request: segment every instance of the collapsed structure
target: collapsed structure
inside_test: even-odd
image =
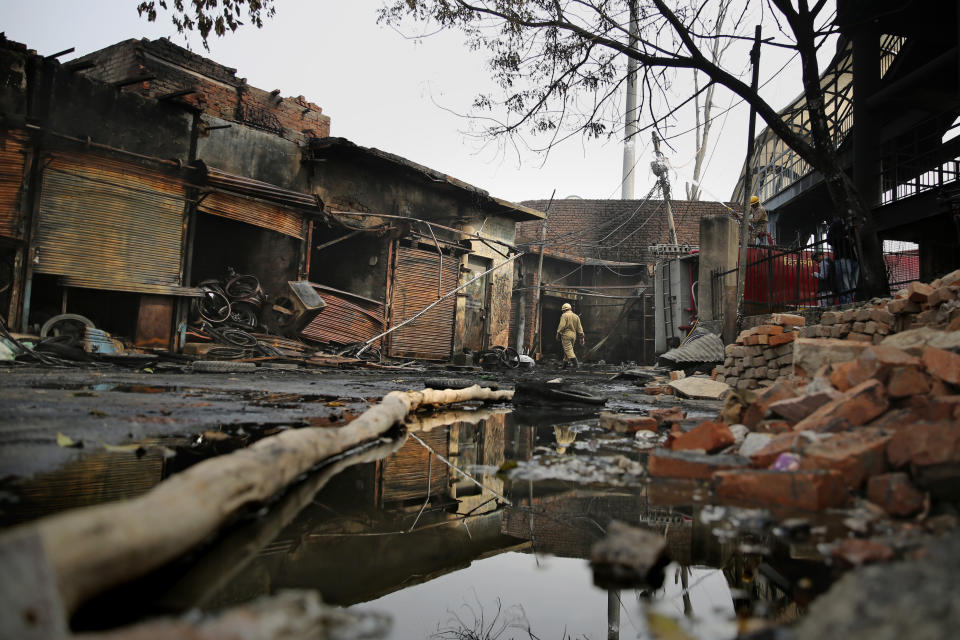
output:
[[[540,212],[493,197],[485,191],[398,156],[329,136],[331,119],[307,99],[251,87],[231,69],[163,40],[127,40],[65,64],[5,40],[0,47],[0,65],[7,79],[0,94],[0,173],[0,260],[5,268],[0,312],[12,330],[37,331],[49,318],[67,313],[83,315],[107,332],[129,338],[139,347],[180,350],[187,339],[187,327],[206,291],[203,284],[252,273],[258,283],[243,300],[256,313],[301,317],[310,306],[306,299],[319,294],[327,307],[302,323],[302,337],[337,344],[368,341],[405,321],[470,280],[476,282],[378,342],[387,355],[445,360],[455,351],[506,345],[516,222],[541,219]],[[307,290],[289,285],[307,281]]]

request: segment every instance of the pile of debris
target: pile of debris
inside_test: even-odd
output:
[[[723,365],[712,370],[714,379],[741,390],[747,390],[770,386],[778,378],[791,372],[793,363],[793,342],[800,333],[796,330],[805,326],[805,318],[799,315],[787,314],[773,314],[768,323],[742,331],[737,338],[735,344],[725,346],[726,358]]]
[[[879,345],[851,342],[858,354],[838,350],[834,339],[797,339],[795,349],[802,366],[815,367],[811,376],[800,366],[794,379],[782,378],[759,393],[745,392],[750,401],[732,393],[718,421],[704,422],[686,432],[674,427],[663,448],[650,453],[648,470],[651,476],[709,479],[717,499],[771,506],[789,506],[813,511],[849,505],[851,494],[866,489],[867,498],[895,517],[911,516],[923,509],[927,498],[960,499],[960,370],[960,332],[920,328],[889,337]]]

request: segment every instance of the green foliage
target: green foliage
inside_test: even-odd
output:
[[[256,28],[262,28],[264,18],[272,18],[276,11],[273,0],[143,0],[137,7],[138,15],[147,17],[147,21],[156,21],[159,9],[172,12],[171,20],[180,34],[195,30],[200,34],[205,49],[209,49],[208,40],[211,32],[218,36],[224,36],[228,31],[233,32],[245,23],[240,18],[245,7],[248,22]]]

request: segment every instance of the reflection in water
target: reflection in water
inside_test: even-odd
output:
[[[345,459],[296,485],[260,517],[243,521],[209,547],[150,580],[149,611],[214,610],[287,588],[317,589],[327,603],[391,613],[396,638],[447,637],[457,629],[473,630],[494,620],[512,633],[527,629],[541,638],[643,637],[664,624],[675,624],[698,637],[728,637],[736,633],[738,621],[760,613],[769,618],[790,619],[801,614],[808,597],[826,587],[826,574],[816,558],[804,559],[812,544],[776,546],[769,539],[769,521],[743,511],[734,529],[723,529],[736,512],[698,504],[696,489],[685,483],[586,484],[569,480],[539,480],[499,472],[515,461],[528,468],[570,458],[589,459],[598,468],[644,463],[644,453],[619,436],[612,438],[588,419],[560,424],[526,421],[507,411],[479,409],[412,417],[407,426],[410,437],[389,442],[359,458]],[[623,590],[607,592],[594,586],[587,558],[612,519],[654,530],[665,537],[672,560],[666,583],[656,591]]]

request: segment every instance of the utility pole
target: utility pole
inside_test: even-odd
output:
[[[534,342],[535,350],[534,352],[537,357],[542,353],[542,299],[543,295],[542,272],[545,245],[547,224],[550,209],[555,195],[556,189],[554,189],[552,193],[546,210],[541,232],[541,239],[537,277],[537,294],[535,312],[535,324],[536,328],[534,338]]]
[[[664,157],[660,150],[660,142],[655,130],[652,135],[656,158],[651,164],[651,168],[659,182],[664,199],[667,217],[669,233],[669,240],[671,245],[677,246],[678,242],[675,224],[672,212],[670,200],[670,186],[668,170]]]
[[[624,144],[621,199],[629,200],[634,198],[635,190],[635,139],[637,132],[637,110],[636,89],[637,61],[630,56],[627,63],[626,104],[624,127]],[[629,45],[632,50],[636,49],[638,37],[638,21],[637,0],[631,0],[630,5]]]
[[[743,216],[741,222],[738,267],[736,317],[737,324],[736,329],[739,333],[742,326],[744,297],[750,222],[750,206],[749,202],[753,191],[753,160],[756,119],[756,109],[751,105],[749,116],[747,150],[744,179],[743,200]],[[751,51],[752,73],[751,90],[756,94],[758,87],[761,38],[761,25],[756,25],[754,45]]]

